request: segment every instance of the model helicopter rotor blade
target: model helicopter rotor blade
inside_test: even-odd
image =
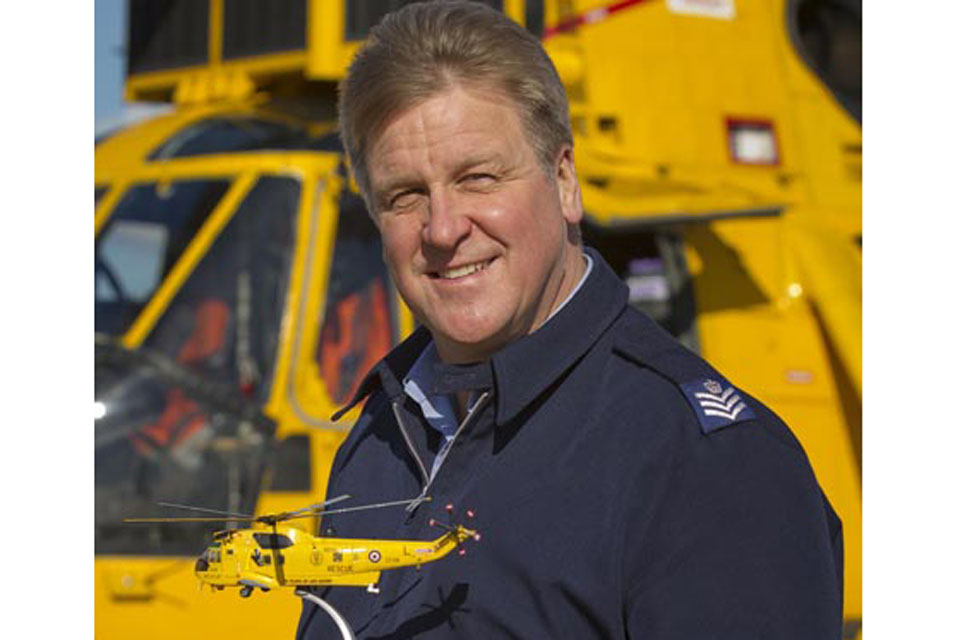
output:
[[[285,520],[299,517],[303,517],[307,515],[311,516],[316,515],[316,511],[330,505],[338,503],[351,497],[347,493],[334,498],[306,507],[289,512],[282,515],[278,520]]]
[[[224,516],[224,519],[247,519],[251,520],[255,518],[253,515],[237,513],[188,505],[166,502],[156,502],[160,506],[176,508],[194,511],[203,513],[207,513]]]
[[[254,518],[245,517],[241,518],[237,517],[171,517],[169,518],[126,518],[121,521],[125,523],[179,523],[202,522],[223,522],[237,520],[252,521]]]
[[[328,510],[324,510],[295,516],[286,519],[294,519],[321,515],[345,513],[396,506],[405,506],[418,501],[426,502],[431,500],[430,496],[423,498],[416,498],[378,503],[374,504],[354,506]]]
[[[395,506],[404,506],[417,501],[430,501],[430,497],[408,499],[327,510],[323,507],[348,499],[350,495],[342,495],[321,503],[288,513],[259,516],[254,516],[173,503],[159,502],[161,506],[180,508],[207,513],[222,514],[217,517],[169,517],[147,518],[124,518],[123,523],[173,523],[222,522],[233,521],[256,522],[272,525],[275,529],[278,522],[327,514],[346,513]]]

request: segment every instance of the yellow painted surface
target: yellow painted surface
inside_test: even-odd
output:
[[[196,558],[140,558],[101,556],[96,559],[94,573],[95,637],[99,640],[122,640],[132,638],[147,640],[167,640],[173,635],[179,638],[293,638],[301,606],[300,599],[288,591],[273,591],[242,600],[236,592],[215,592],[209,589],[201,590],[193,569]],[[147,597],[128,593],[121,586],[125,581],[136,592],[147,591]]]
[[[736,18],[724,20],[673,13],[665,0],[650,0],[545,41],[567,86],[575,135],[576,160],[589,219],[610,226],[685,221],[675,229],[684,241],[697,304],[697,332],[703,354],[729,378],[766,403],[791,425],[807,452],[819,480],[844,523],[846,552],[845,618],[861,618],[861,495],[860,462],[861,347],[860,270],[862,131],[799,56],[785,28],[786,0],[735,0]],[[277,421],[279,435],[310,433],[314,464],[311,492],[261,493],[257,513],[298,508],[323,496],[329,464],[345,432],[325,421],[334,408],[312,357],[323,313],[337,219],[336,202],[342,183],[335,154],[293,151],[225,154],[157,163],[144,162],[147,155],[185,125],[222,113],[257,114],[270,102],[265,87],[279,75],[299,77],[304,86],[329,88],[341,77],[358,44],[343,41],[344,3],[308,0],[307,49],[129,77],[127,97],[164,95],[179,102],[176,110],[99,144],[96,151],[95,184],[110,187],[97,208],[94,227],[99,231],[123,192],[135,182],[207,176],[295,175],[304,182],[289,294],[285,303],[274,386],[264,411]],[[292,637],[299,605],[293,595],[269,593],[244,600],[223,593],[197,592],[190,567],[155,580],[163,596],[146,597],[137,582],[125,599],[111,591],[126,567],[151,572],[172,565],[170,560],[97,558],[97,637]],[[749,166],[732,163],[727,143],[726,118],[757,119],[771,122],[780,156],[776,166]],[[614,3],[608,0],[546,0],[547,25]],[[413,330],[413,318],[401,303],[399,321],[402,336]],[[736,215],[760,212],[776,215],[713,221],[717,214]],[[507,0],[505,7],[514,18],[523,16],[523,3]],[[347,425],[359,414],[355,408],[341,423]],[[313,127],[330,128],[330,121],[312,123]]]

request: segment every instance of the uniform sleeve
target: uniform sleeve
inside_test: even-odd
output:
[[[648,640],[699,638],[727,639],[776,638],[781,640],[840,638],[842,621],[842,589],[839,523],[822,494],[802,450],[786,441],[776,429],[787,427],[750,420],[693,440],[691,446],[666,465],[658,479],[645,478],[640,481],[658,487],[656,495],[638,490],[634,495],[642,496],[625,517],[623,588],[627,637]]]

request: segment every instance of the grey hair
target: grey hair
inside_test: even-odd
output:
[[[458,86],[499,90],[516,105],[530,145],[548,176],[561,148],[573,145],[567,98],[561,79],[538,39],[502,13],[478,2],[446,1],[412,3],[386,16],[370,33],[366,42],[356,55],[340,85],[339,104],[340,133],[357,182],[368,204],[372,204],[366,155],[370,144],[394,116],[448,89]]]

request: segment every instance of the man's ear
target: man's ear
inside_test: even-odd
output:
[[[573,151],[571,147],[564,145],[558,154],[555,166],[555,179],[564,218],[568,224],[579,224],[583,216],[582,198],[573,158]]]

